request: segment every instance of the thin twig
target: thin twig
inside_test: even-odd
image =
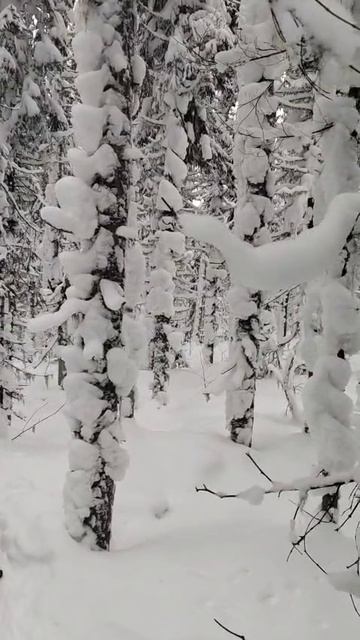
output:
[[[196,492],[205,492],[215,496],[221,499],[226,498],[235,498],[239,497],[239,494],[227,494],[219,492],[214,491],[208,488],[207,485],[203,484],[202,487],[195,487]]]
[[[220,627],[227,632],[235,637],[239,638],[242,640],[246,640],[244,635],[239,634],[232,631],[215,618],[214,617],[214,622]]]
[[[262,475],[270,482],[273,483],[272,479],[265,473],[254,459],[251,455],[250,453],[246,453],[246,455],[251,461],[253,463],[260,473]]]
[[[35,369],[39,367],[40,365],[45,359],[48,354],[53,348],[56,344],[58,340],[58,337],[56,337],[54,341],[51,345],[45,352],[39,362],[35,365],[33,365],[33,369]],[[44,374],[47,375],[51,375],[49,374]]]
[[[43,403],[43,404],[36,408],[26,421],[24,427],[22,428],[26,429],[26,428],[35,415],[43,408],[48,404],[48,401],[47,401]]]
[[[351,518],[360,504],[360,498],[359,500],[355,505],[350,511],[346,518],[344,520],[335,530],[335,531],[339,532],[344,526]]]
[[[356,30],[360,31],[360,27],[354,23],[353,23],[345,18],[344,18],[335,12],[326,5],[320,0],[315,0],[316,3],[320,6],[327,12],[345,24],[349,25],[350,26]]]
[[[355,603],[354,596],[351,594],[349,594],[350,599],[353,607],[358,617],[360,617],[360,612]]]
[[[307,550],[308,549],[304,549],[304,552],[305,554],[311,561],[315,565],[321,570],[321,572],[327,575],[327,571],[313,558]]]
[[[41,423],[47,420],[57,414],[65,406],[66,402],[65,402],[57,408],[54,412],[43,418],[32,425],[31,425],[25,429],[24,429],[15,436],[11,438],[12,442],[18,438],[26,432],[31,430],[33,429]]]

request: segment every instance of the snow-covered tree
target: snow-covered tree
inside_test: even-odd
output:
[[[42,130],[42,164],[45,204],[56,205],[55,185],[57,180],[68,173],[66,158],[67,151],[72,144],[70,125],[71,105],[75,98],[74,75],[74,64],[70,45],[73,26],[70,9],[73,4],[70,0],[47,0],[43,6],[33,1],[27,8],[29,19],[33,25],[33,74],[42,88],[42,100],[41,109],[44,126]],[[48,225],[44,226],[39,252],[41,263],[42,296],[48,310],[57,310],[64,299],[64,293],[66,286],[59,259],[59,254],[64,243],[61,231]],[[67,342],[65,325],[57,329],[56,345],[64,346]],[[61,387],[66,372],[63,359],[58,358],[58,383]]]
[[[312,38],[312,48],[316,53],[318,72],[314,82],[313,142],[316,146],[320,160],[316,177],[313,164],[312,205],[315,225],[323,218],[324,211],[333,197],[344,191],[358,189],[360,175],[358,164],[358,144],[359,114],[355,97],[358,91],[359,75],[354,66],[360,41],[359,34],[355,26],[359,11],[357,2],[337,2],[330,13],[320,4],[316,7],[315,14],[310,14],[308,3],[303,6],[293,3],[286,7],[283,16],[284,35],[300,53],[304,51],[303,43]],[[308,370],[315,373],[305,388],[305,410],[310,428],[315,433],[326,433],[319,426],[325,414],[328,423],[327,436],[319,449],[321,469],[326,473],[338,466],[342,451],[349,439],[346,428],[350,425],[351,402],[347,404],[347,410],[334,412],[331,397],[345,388],[344,381],[351,371],[341,377],[347,366],[343,361],[347,355],[358,350],[356,334],[356,314],[351,311],[355,305],[351,292],[354,288],[354,260],[357,250],[352,229],[340,261],[336,261],[325,279],[311,285],[305,307],[303,351]],[[338,491],[333,494],[325,494],[323,501],[324,511],[337,506]],[[327,394],[329,401],[325,401],[321,391],[322,385],[328,385]],[[341,322],[338,310],[339,304],[348,320]],[[286,17],[296,16],[296,28]],[[329,361],[323,365],[321,359],[332,356],[331,367]],[[347,467],[349,463],[345,454],[342,464]],[[339,402],[339,407],[348,401],[343,397]],[[339,382],[334,381],[339,371]],[[336,31],[336,38],[329,38]]]
[[[66,293],[67,298],[57,312],[41,316],[33,321],[32,330],[41,330],[60,325],[72,316],[76,319],[72,343],[62,349],[67,371],[64,386],[67,396],[67,412],[73,433],[70,455],[70,467],[65,486],[65,506],[66,526],[71,536],[78,540],[85,540],[93,549],[108,549],[110,544],[112,511],[116,480],[123,478],[128,457],[120,442],[123,438],[120,428],[121,402],[131,391],[136,381],[138,362],[145,343],[142,326],[133,314],[141,296],[143,259],[137,241],[136,210],[134,206],[132,165],[134,154],[131,137],[131,122],[137,83],[135,51],[136,17],[132,0],[121,3],[79,1],[76,6],[77,31],[72,43],[78,73],[76,83],[81,102],[73,105],[72,120],[76,147],[69,150],[68,155],[73,175],[61,178],[55,185],[55,193],[59,207],[47,206],[41,212],[46,223],[73,235],[80,249],[62,252],[60,259],[69,283]]]
[[[153,334],[150,346],[150,362],[154,375],[153,394],[162,405],[167,402],[168,371],[170,366],[171,348],[176,346],[179,334],[172,325],[175,310],[174,305],[174,296],[176,265],[175,259],[184,253],[184,235],[177,230],[176,213],[183,208],[183,197],[181,193],[188,173],[187,161],[190,147],[195,135],[192,120],[194,93],[197,65],[188,47],[193,43],[193,34],[191,20],[193,10],[190,3],[181,3],[175,2],[169,15],[162,16],[160,11],[155,23],[160,26],[165,26],[167,47],[163,43],[149,42],[147,46],[154,54],[150,70],[153,81],[147,110],[142,115],[148,120],[146,129],[155,128],[151,146],[148,150],[147,169],[149,190],[157,197],[151,201],[154,208],[153,228],[156,236],[151,262],[150,287],[147,299],[147,307],[153,318]],[[151,157],[154,153],[158,153],[157,174],[150,171]]]
[[[238,17],[238,42],[235,47],[216,56],[219,64],[236,66],[238,90],[234,128],[234,171],[237,200],[232,223],[234,233],[254,245],[266,243],[270,238],[267,226],[273,215],[273,205],[268,186],[271,169],[270,154],[275,136],[274,117],[276,109],[273,94],[274,79],[278,78],[286,64],[281,43],[275,29],[269,3],[243,0],[240,5]],[[226,404],[226,420],[232,441],[251,446],[252,441],[256,383],[259,355],[261,293],[236,286],[232,283],[229,299],[231,317],[229,359],[233,374],[229,377]]]
[[[148,76],[145,82],[149,95],[143,102],[141,141],[145,157],[144,204],[153,210],[152,225],[154,251],[152,255],[148,307],[154,319],[153,337],[150,344],[150,362],[154,372],[153,394],[161,401],[166,401],[167,374],[172,353],[181,347],[178,319],[186,335],[197,333],[199,326],[190,328],[193,321],[198,325],[203,296],[197,292],[198,305],[194,307],[194,296],[197,279],[197,266],[203,263],[197,259],[198,248],[191,246],[186,254],[191,260],[183,259],[179,250],[183,251],[182,241],[176,226],[176,211],[181,207],[193,208],[197,190],[200,188],[202,201],[207,190],[204,182],[209,185],[211,193],[206,193],[206,199],[213,198],[214,206],[216,198],[221,213],[222,206],[220,193],[227,190],[219,183],[226,180],[224,171],[220,177],[220,168],[224,167],[227,150],[223,147],[220,133],[213,136],[214,124],[220,122],[215,113],[225,96],[224,89],[215,95],[215,54],[226,46],[229,38],[228,18],[223,2],[219,0],[203,1],[198,3],[186,2],[157,4],[157,11],[144,10],[148,33],[144,39],[144,56],[148,61]],[[165,237],[170,241],[180,243],[175,247],[165,247]],[[174,204],[170,191],[175,194],[174,187],[180,195]]]
[[[1,420],[3,426],[10,423],[13,398],[19,398],[18,375],[22,371],[14,361],[19,352],[18,346],[23,340],[23,320],[30,306],[36,306],[39,301],[37,286],[39,272],[36,268],[37,258],[34,249],[38,235],[37,214],[39,207],[39,193],[36,188],[37,178],[33,163],[27,164],[26,157],[32,153],[31,143],[33,132],[38,127],[40,110],[38,103],[40,92],[38,85],[33,82],[29,74],[29,61],[31,57],[32,34],[28,24],[13,5],[9,4],[0,14],[1,51],[0,68],[0,181],[1,247],[1,310],[0,314],[1,336],[1,371],[0,390]]]

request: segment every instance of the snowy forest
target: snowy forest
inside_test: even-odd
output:
[[[0,640],[258,640],[356,640],[360,633],[360,0],[0,0]]]

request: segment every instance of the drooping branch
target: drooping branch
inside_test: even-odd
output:
[[[259,290],[272,290],[286,288],[309,281],[321,274],[330,266],[343,247],[360,211],[360,193],[343,193],[336,196],[332,201],[324,218],[318,226],[305,230],[294,239],[286,239],[254,247],[234,235],[222,222],[205,215],[183,214],[179,217],[185,233],[201,242],[214,245],[223,255],[228,265],[233,283]]]

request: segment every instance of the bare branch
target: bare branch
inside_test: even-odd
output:
[[[196,492],[204,492],[209,493],[219,498],[235,498],[239,497],[239,494],[227,494],[219,492],[214,491],[208,488],[207,485],[203,484],[202,487],[195,487]]]
[[[254,459],[251,455],[250,453],[246,453],[246,455],[251,461],[253,463],[260,473],[262,475],[271,483],[273,483],[272,479],[265,473]]]
[[[32,430],[38,425],[44,422],[55,415],[61,411],[64,406],[65,406],[66,402],[65,402],[59,406],[54,412],[39,420],[35,423],[24,429],[15,436],[11,438],[12,442],[18,438],[28,431]]]
[[[227,632],[235,637],[239,638],[242,640],[246,640],[244,635],[243,635],[236,633],[223,625],[221,622],[214,618],[214,622],[220,627]]]
[[[315,0],[316,3],[320,6],[327,12],[345,24],[349,25],[350,26],[356,30],[360,31],[360,27],[354,23],[353,23],[345,18],[344,18],[335,12],[326,5],[320,0]]]

